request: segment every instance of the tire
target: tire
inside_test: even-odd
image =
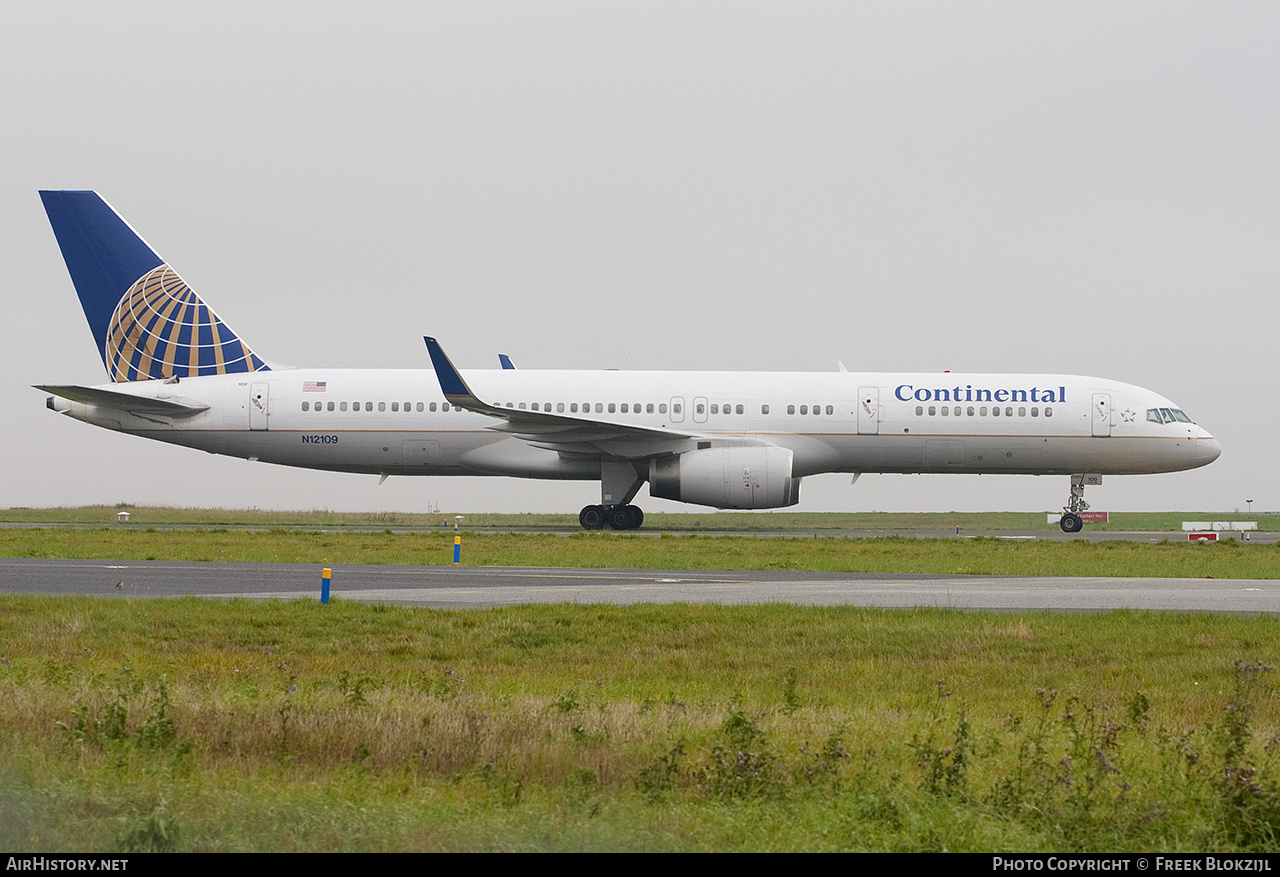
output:
[[[1083,527],[1083,522],[1080,516],[1073,513],[1065,513],[1060,520],[1060,526],[1063,532],[1068,533],[1076,533],[1081,531]]]
[[[582,509],[579,516],[580,525],[587,530],[602,530],[605,524],[605,513],[603,507],[598,505],[589,505]]]
[[[634,527],[634,517],[631,511],[632,507],[627,505],[616,506],[609,510],[608,515],[609,526],[616,531],[628,530]]]

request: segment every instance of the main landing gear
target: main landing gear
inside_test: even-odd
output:
[[[1101,476],[1087,476],[1083,474],[1072,474],[1071,478],[1070,497],[1060,521],[1060,528],[1066,533],[1076,533],[1081,531],[1083,527],[1083,519],[1080,513],[1088,509],[1089,505],[1084,499],[1084,489],[1087,477],[1088,483],[1095,484],[1101,483]]]
[[[580,510],[579,520],[582,527],[587,530],[601,530],[607,526],[614,530],[628,530],[640,528],[644,519],[644,513],[639,507],[627,504],[613,506],[589,505]]]
[[[601,462],[601,504],[585,506],[580,512],[579,519],[581,526],[587,530],[601,530],[607,527],[615,531],[638,529],[644,521],[644,511],[630,503],[646,480],[630,461],[607,461]]]

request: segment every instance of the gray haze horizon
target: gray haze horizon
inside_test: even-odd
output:
[[[1280,510],[1280,474],[1273,462],[1278,406],[1263,401],[1274,379],[1280,262],[1280,6],[1266,3],[677,3],[169,4],[8,4],[0,39],[7,163],[0,178],[7,310],[0,390],[5,419],[0,507],[115,504],[423,512],[573,512],[600,499],[597,483],[474,478],[378,478],[274,467],[124,436],[54,415],[32,383],[105,383],[105,372],[36,192],[43,188],[95,189],[265,358],[300,366],[431,369],[421,336],[435,335],[461,369],[495,368],[502,352],[524,368],[785,370],[1030,372],[1096,375],[1141,385],[1171,398],[1222,442],[1222,458],[1194,472],[1109,478],[1086,495],[1096,510]],[[1068,496],[1066,476],[828,476],[805,479],[798,511],[1059,510]],[[647,511],[707,511],[649,497],[636,500]]]

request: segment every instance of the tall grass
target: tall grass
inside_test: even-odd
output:
[[[1280,720],[1275,619],[1123,612],[1092,616],[867,610],[847,607],[548,605],[488,610],[436,611],[338,602],[146,601],[4,597],[0,606],[0,846],[11,850],[532,849],[1273,850],[1280,827]]]

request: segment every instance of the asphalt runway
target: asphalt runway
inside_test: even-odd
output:
[[[730,604],[774,603],[884,607],[935,607],[963,610],[1094,612],[1121,609],[1197,611],[1257,614],[1280,613],[1280,580],[851,574],[780,571],[703,571],[424,566],[352,565],[333,567],[332,595],[339,599],[440,608],[466,608],[554,602],[623,604],[691,602]],[[188,597],[259,599],[319,599],[322,568],[312,565],[196,562],[0,559],[0,594],[90,595],[110,599]]]

